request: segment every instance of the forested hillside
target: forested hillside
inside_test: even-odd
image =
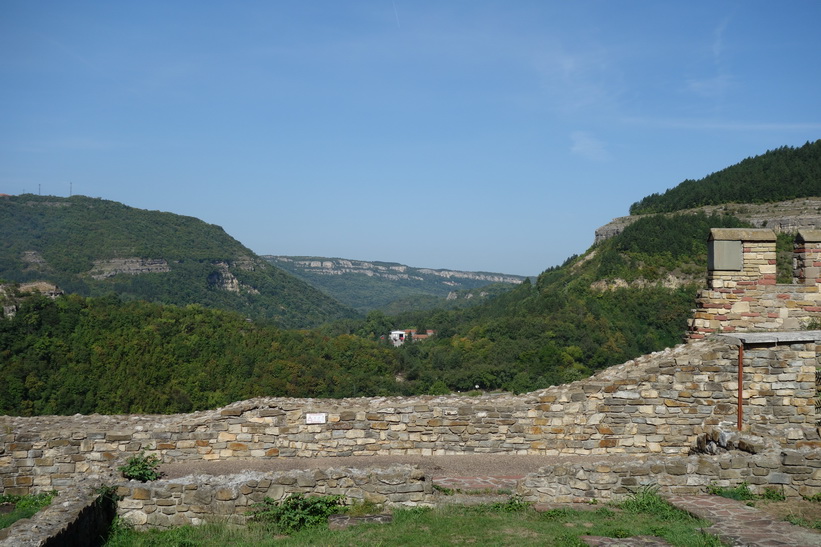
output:
[[[748,159],[698,180],[686,180],[661,194],[654,193],[633,204],[630,208],[630,215],[670,212],[703,206],[727,203],[754,203],[784,201],[802,197],[821,196],[821,140],[795,148],[785,146]]]
[[[115,293],[125,300],[141,299],[176,305],[196,304],[237,311],[251,318],[274,320],[286,327],[315,326],[332,319],[350,316],[353,312],[336,301],[283,271],[272,266],[216,226],[191,217],[133,208],[120,203],[81,196],[64,197],[24,195],[0,197],[0,223],[3,227],[3,236],[0,240],[0,279],[19,282],[42,280],[54,283],[67,292],[91,296]]]
[[[633,357],[681,343],[697,290],[706,272],[707,237],[711,227],[734,227],[743,224],[731,216],[682,215],[670,217],[648,217],[630,226],[621,234],[591,249],[583,257],[573,257],[560,267],[550,269],[540,275],[535,286],[527,282],[483,305],[465,310],[410,314],[394,318],[394,324],[438,330],[437,336],[419,344],[400,347],[400,371],[408,381],[450,390],[467,390],[478,384],[482,389],[507,389],[513,391],[528,391],[585,377],[598,369],[623,362]],[[671,285],[667,281],[671,273],[679,281]]]
[[[284,330],[248,322],[242,315],[196,306],[166,306],[139,301],[122,302],[115,297],[91,298],[69,295],[52,300],[38,295],[24,300],[13,319],[0,319],[0,413],[17,415],[93,413],[168,413],[213,408],[238,400],[262,395],[340,397],[369,394],[387,394],[399,391],[393,375],[398,357],[388,346],[350,335],[327,337],[315,331]]]
[[[746,226],[733,215],[691,213],[643,215],[616,235],[542,273],[534,284],[529,280],[472,308],[439,309],[393,314],[372,310],[365,319],[343,318],[309,331],[282,330],[267,323],[247,321],[248,313],[218,311],[197,305],[177,306],[137,301],[136,291],[122,291],[123,297],[18,297],[18,314],[0,322],[0,413],[179,412],[212,407],[256,396],[336,397],[461,392],[475,389],[522,392],[579,379],[595,371],[681,342],[698,288],[704,285],[709,228]],[[99,259],[124,256],[157,257],[161,252],[176,258],[167,262],[172,273],[176,263],[213,269],[215,261],[257,264],[240,244],[230,252],[250,256],[251,262],[231,258],[220,244],[187,253],[166,242],[171,247],[140,247],[113,226],[129,214],[121,205],[102,202],[113,221],[105,224],[113,233],[90,239],[106,251],[92,254],[84,243],[66,243],[75,255],[47,241],[52,233],[96,229],[93,221],[79,227],[63,220],[36,236],[24,234],[23,225],[14,224],[13,240],[25,243],[3,242],[4,269],[13,257],[26,280],[66,271],[64,287],[76,286],[89,293],[112,288],[96,281],[126,283],[156,275],[158,290],[173,292],[196,289],[161,283],[167,274],[119,274],[97,281],[88,273],[101,270]],[[31,208],[29,226],[52,226],[51,208],[96,207],[101,201],[85,198],[58,206],[27,197],[19,206]],[[436,336],[393,349],[383,337],[396,328],[435,329]],[[182,235],[198,228],[194,219],[173,216]],[[237,268],[238,285],[257,286]],[[791,246],[788,233],[778,236],[782,253]],[[210,227],[210,238],[226,237],[218,227]],[[153,231],[152,223],[134,228],[139,232]],[[37,251],[41,259],[32,259],[29,250]],[[204,281],[205,291],[218,290]],[[248,271],[262,276],[263,268]],[[192,235],[186,241],[200,241]]]
[[[93,299],[69,294],[52,300],[41,296],[21,298],[16,316],[0,322],[0,414],[37,414],[183,412],[214,407],[257,396],[336,397],[436,393],[482,389],[505,389],[520,392],[579,379],[596,370],[680,342],[693,302],[695,286],[672,288],[650,286],[600,290],[592,286],[601,279],[663,277],[668,267],[679,269],[706,261],[706,234],[710,226],[737,225],[733,218],[686,216],[643,220],[589,253],[543,273],[535,284],[526,282],[480,306],[466,309],[423,312],[391,317],[375,310],[364,320],[344,320],[313,331],[286,330],[247,321],[242,315],[192,305],[183,307],[122,300],[112,296]],[[438,331],[430,340],[394,348],[381,337],[392,329],[414,326]]]

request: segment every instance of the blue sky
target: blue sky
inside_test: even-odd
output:
[[[217,225],[259,254],[313,255],[400,262],[414,266],[534,275],[591,246],[595,228],[627,212],[630,204],[647,195],[708,174],[781,145],[796,146],[821,138],[821,3],[812,1],[576,1],[242,1],[39,2],[6,0],[0,1],[0,193],[81,194],[196,217]]]

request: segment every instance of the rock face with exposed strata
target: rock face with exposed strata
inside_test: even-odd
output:
[[[419,268],[396,263],[354,260],[337,258],[267,255],[263,257],[272,264],[291,273],[355,309],[366,310],[387,308],[394,302],[408,299],[431,296],[442,299],[442,303],[459,299],[485,298],[489,293],[478,290],[491,284],[502,285],[517,285],[527,277],[500,273],[463,271],[446,269]]]
[[[0,250],[0,278],[17,283],[46,281],[83,296],[96,296],[113,293],[133,298],[184,306],[191,304],[214,306],[241,313],[252,319],[274,320],[284,327],[304,328],[353,315],[353,311],[302,281],[271,265],[216,226],[197,219],[165,212],[142,210],[111,201],[80,196],[64,197],[26,195],[0,197],[0,215],[3,219],[4,240]]]
[[[347,274],[357,274],[369,277],[379,277],[391,280],[416,280],[421,281],[429,277],[441,278],[446,285],[459,286],[461,280],[479,281],[484,284],[499,283],[519,284],[524,280],[523,276],[483,272],[472,272],[443,269],[416,268],[400,264],[379,262],[372,262],[334,258],[316,258],[266,255],[265,258],[276,264],[284,265],[310,273],[329,276],[337,276]]]
[[[769,228],[777,233],[794,232],[800,229],[813,229],[821,227],[821,198],[802,198],[794,200],[773,203],[755,204],[732,204],[714,205],[680,211],[666,214],[694,214],[700,212],[707,214],[726,214],[734,216],[758,228]],[[620,234],[628,226],[646,215],[634,215],[630,216],[619,217],[595,230],[595,244]]]
[[[94,267],[90,270],[88,274],[91,278],[99,280],[108,278],[120,274],[135,275],[149,273],[165,273],[171,271],[167,261],[163,259],[148,259],[135,257],[133,258],[117,258],[106,260],[98,260],[94,261]]]

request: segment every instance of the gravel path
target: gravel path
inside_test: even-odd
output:
[[[611,464],[621,461],[635,461],[635,456],[558,456],[474,454],[468,455],[434,456],[371,456],[349,457],[285,458],[212,461],[199,461],[170,464],[163,464],[160,469],[168,480],[194,474],[219,475],[228,475],[248,471],[270,472],[303,469],[389,467],[396,464],[405,464],[416,465],[432,478],[442,477],[518,476],[534,472],[543,467],[583,461],[601,461]]]

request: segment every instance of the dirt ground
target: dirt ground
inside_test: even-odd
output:
[[[803,500],[773,501],[759,500],[753,505],[780,520],[787,520],[796,524],[809,527],[818,526],[813,529],[821,528],[821,502],[814,502]]]
[[[537,471],[542,467],[582,461],[601,461],[611,464],[622,459],[626,461],[635,461],[635,457],[606,455],[600,457],[590,456],[558,456],[475,454],[473,455],[429,456],[374,456],[352,457],[285,458],[186,462],[174,464],[163,464],[159,469],[168,480],[190,475],[224,475],[250,471],[268,472],[301,469],[388,467],[398,464],[416,465],[432,477],[522,476]]]

